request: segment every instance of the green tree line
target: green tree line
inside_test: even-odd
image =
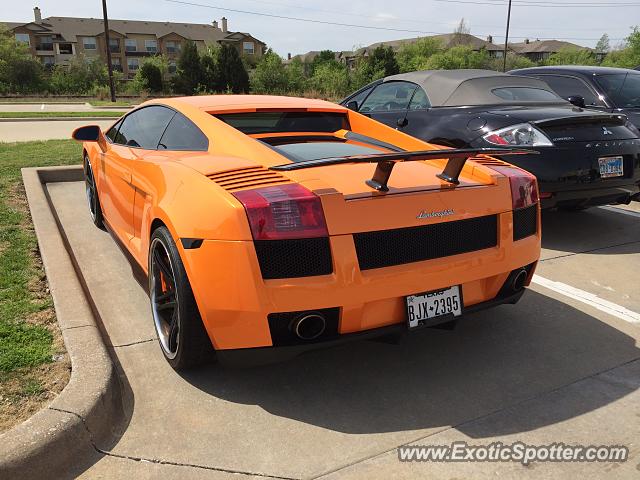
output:
[[[269,49],[257,62],[248,62],[232,45],[210,46],[199,52],[194,43],[188,42],[184,45],[174,71],[170,71],[168,59],[162,55],[144,58],[132,81],[123,81],[121,73],[115,72],[119,93],[140,94],[172,93],[189,95],[211,93],[253,93],[313,95],[336,99],[377,79],[390,75],[417,70],[474,68],[502,70],[503,59],[492,57],[484,50],[476,51],[464,44],[446,48],[435,38],[426,37],[404,45],[395,52],[391,47],[379,46],[371,51],[369,55],[357,58],[353,69],[336,59],[336,54],[329,50],[321,51],[311,62],[303,63],[298,57],[287,63]],[[108,94],[108,79],[107,68],[101,60],[76,57],[66,66],[56,66],[51,70],[45,69],[41,63],[32,57],[27,46],[16,41],[12,34],[6,30],[0,30],[0,94],[13,93],[23,94],[42,93],[74,95],[87,94],[105,98]],[[612,50],[605,33],[594,50],[564,48],[538,64],[511,52],[507,56],[507,69],[522,68],[541,64],[554,65],[570,64],[615,66],[629,68],[640,66],[640,27],[635,26],[622,46]]]

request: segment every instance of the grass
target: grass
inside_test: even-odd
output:
[[[35,112],[31,111],[32,112],[0,112],[0,118],[50,118],[54,117],[75,118],[97,117],[116,118],[121,116],[119,112],[103,111],[92,111],[70,112],[49,112],[39,111]]]
[[[108,100],[90,100],[88,103],[95,107],[111,106],[128,107],[142,102],[144,100],[138,99],[137,101],[117,100],[115,103]]]
[[[43,401],[47,401],[64,387],[69,373],[69,362],[64,349],[39,256],[36,240],[29,214],[20,171],[21,167],[62,165],[79,163],[82,146],[70,140],[55,140],[44,142],[0,143],[0,431],[23,419],[37,410]]]

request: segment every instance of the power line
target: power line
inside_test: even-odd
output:
[[[354,28],[358,28],[408,33],[438,35],[447,34],[452,32],[440,32],[399,28],[346,23],[297,17],[245,10],[235,9],[208,4],[204,4],[180,0],[165,0],[166,2],[184,5],[208,8],[222,11],[252,15],[266,17],[303,22]],[[562,40],[579,40],[592,41],[597,40],[600,38],[556,37],[553,39]],[[514,36],[511,38],[529,38],[525,36]],[[447,0],[452,2],[465,1],[463,0]],[[620,38],[612,38],[609,40],[624,40]],[[445,0],[435,0],[439,2]]]
[[[636,7],[640,6],[640,3],[601,3],[573,3],[535,2],[528,2],[526,0],[518,2],[513,2],[515,6],[524,7],[549,8],[565,8],[569,7],[592,8],[628,7]],[[466,0],[432,0],[437,2],[448,3],[467,4],[491,6],[507,6],[506,2],[498,0],[486,0],[482,1]]]

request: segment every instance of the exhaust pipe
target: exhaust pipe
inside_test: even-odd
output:
[[[293,332],[299,339],[308,341],[315,339],[324,333],[326,325],[325,317],[317,313],[309,313],[295,320],[292,325]]]
[[[516,273],[513,278],[512,283],[512,289],[516,292],[522,290],[524,287],[528,274],[527,270],[523,268]]]

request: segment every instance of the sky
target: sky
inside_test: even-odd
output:
[[[313,50],[349,50],[376,42],[415,37],[439,33],[451,33],[463,17],[471,33],[483,39],[492,34],[495,43],[503,43],[507,13],[507,0],[406,0],[400,1],[378,0],[264,0],[184,0],[191,4],[177,3],[173,0],[107,0],[110,18],[198,23],[209,23],[224,16],[228,19],[229,30],[247,32],[265,43],[283,57],[288,53],[297,54]],[[630,27],[640,23],[640,0],[513,0],[511,19],[510,39],[514,41],[554,38],[593,47],[604,32],[610,36],[612,46],[619,44],[630,32]],[[34,4],[4,0],[0,0],[0,21],[20,22],[33,20],[33,6],[41,7],[43,18],[49,16],[102,17],[102,0],[34,0]],[[306,22],[278,17],[293,17],[321,22],[347,24],[353,26]]]

